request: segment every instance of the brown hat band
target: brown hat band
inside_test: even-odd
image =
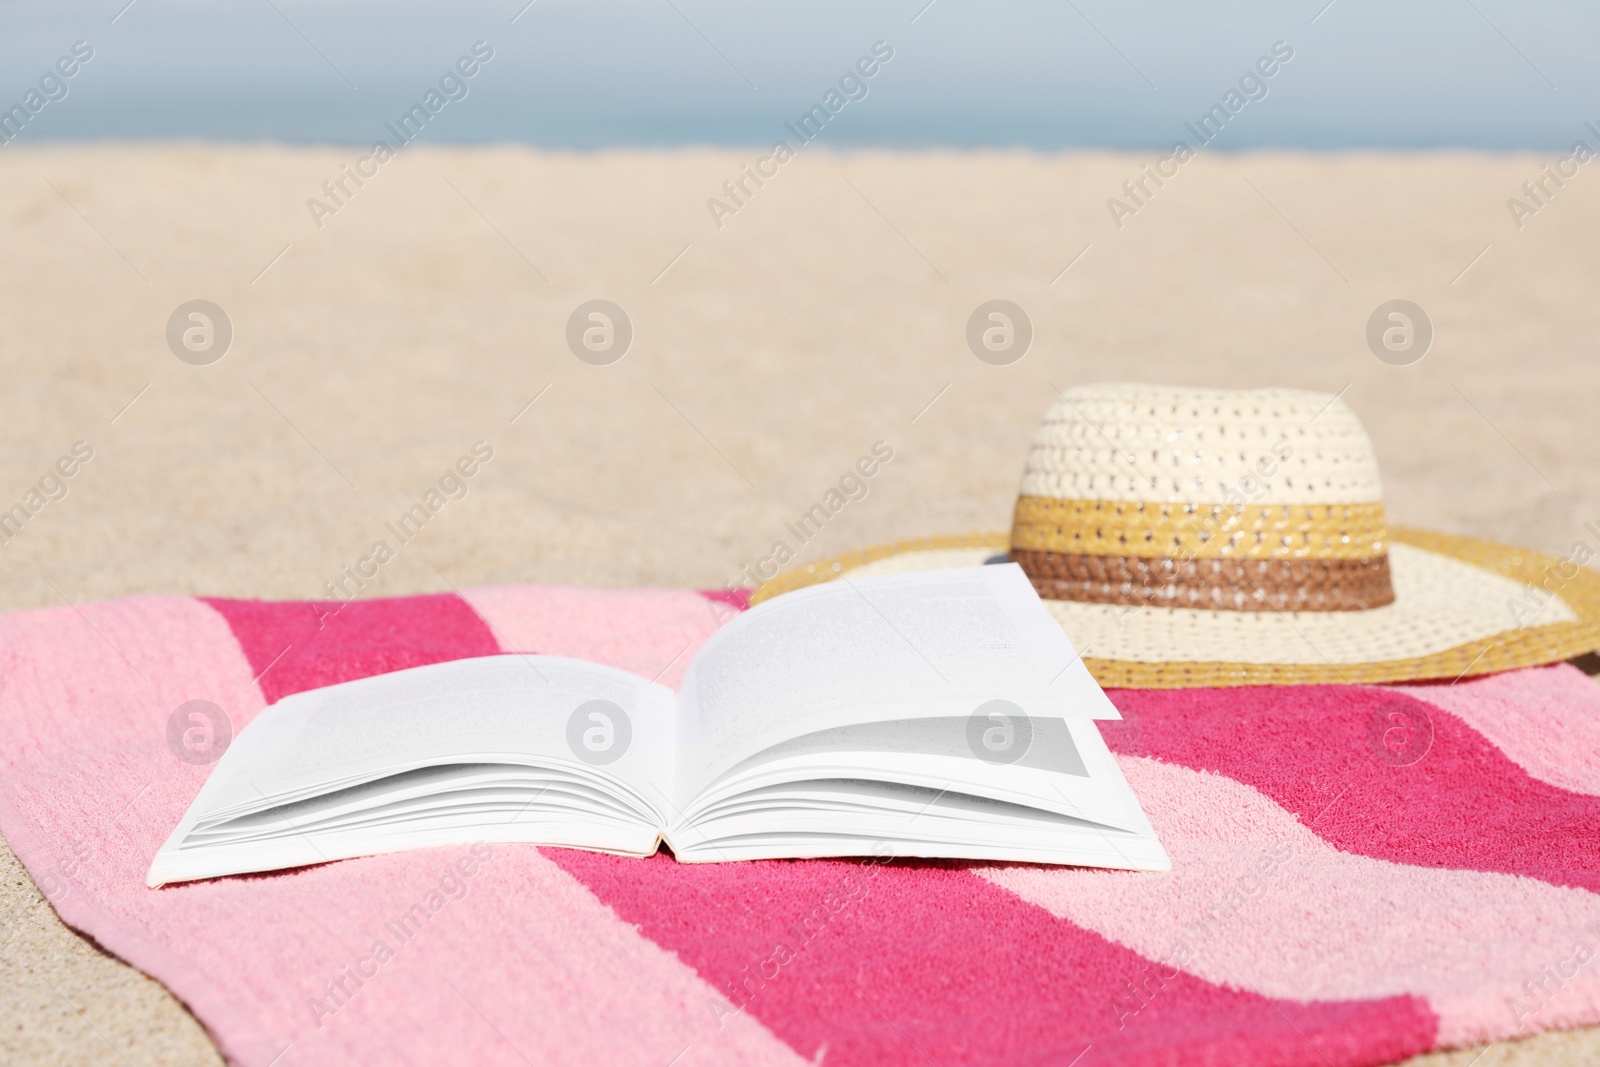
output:
[[[1387,555],[1361,559],[1297,558],[1257,559],[1138,557],[1061,553],[1012,547],[1009,557],[1026,572],[1041,597],[1058,600],[1211,610],[1260,611],[1356,611],[1388,605],[1395,600]]]

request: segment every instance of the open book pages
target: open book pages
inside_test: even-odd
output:
[[[149,885],[306,865],[383,852],[485,840],[563,846],[643,856],[665,843],[682,862],[859,855],[942,857],[1165,870],[1170,863],[1092,720],[1119,717],[1017,566],[1005,565],[829,582],[778,597],[730,620],[692,657],[679,692],[609,666],[558,657],[509,654],[425,666],[299,693],[268,707],[241,731],[152,863]]]

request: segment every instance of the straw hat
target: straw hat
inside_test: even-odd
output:
[[[1035,436],[1024,470],[1011,534],[931,538],[875,548],[795,569],[760,587],[752,601],[839,576],[964,566],[1010,559],[1020,564],[1101,685],[1143,688],[1450,679],[1557,661],[1600,649],[1600,575],[1582,565],[1597,549],[1581,541],[1567,560],[1469,538],[1387,527],[1375,451],[1359,420],[1338,397],[1295,389],[1234,391],[1109,383],[1072,389],[1051,407]]]

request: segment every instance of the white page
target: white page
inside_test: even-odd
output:
[[[807,781],[838,778],[863,779],[963,792],[1131,830],[1145,825],[1143,814],[1092,720],[1034,719],[1032,743],[1014,761],[1002,764],[975,758],[967,743],[965,721],[945,718],[886,722],[836,728],[785,742],[755,754],[703,789],[670,833],[676,836],[711,813],[739,804],[746,793],[782,784],[803,788]]]
[[[685,806],[701,788],[734,765],[765,748],[807,733],[864,721],[969,716],[988,700],[1008,700],[1030,717],[1120,719],[1018,565],[1010,564],[832,581],[780,596],[734,619],[703,646],[687,669],[679,697],[678,805]]]
[[[970,756],[959,724],[944,720],[879,723],[809,735],[765,751],[738,766],[703,794],[685,821],[671,827],[668,840],[683,862],[864,854],[888,846],[895,855],[1057,863],[1166,871],[1171,864],[1093,720],[1037,720],[1033,746],[1013,764],[998,765]]]
[[[424,766],[512,759],[573,767],[593,778],[610,777],[653,799],[652,807],[660,811],[670,790],[675,711],[671,691],[612,667],[556,657],[500,655],[414,668],[295,694],[268,708],[241,734],[213,772],[194,807],[202,816],[262,806],[264,799],[324,791],[327,786]],[[569,744],[569,723],[579,708],[596,699],[609,701],[622,715],[609,714],[610,742],[623,750],[615,757],[585,747],[582,735],[603,725],[581,715],[578,750]],[[603,743],[607,738],[603,730],[589,739]]]

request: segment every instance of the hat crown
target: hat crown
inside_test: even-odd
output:
[[[1131,384],[1081,386],[1060,395],[1035,434],[1022,481],[1011,537],[1011,554],[1046,598],[1231,610],[1360,610],[1393,602],[1381,484],[1372,443],[1355,415],[1334,395],[1288,389],[1222,390]]]
[[[1034,436],[1021,487],[1022,495],[1060,499],[1219,504],[1239,498],[1254,504],[1382,503],[1381,480],[1372,444],[1357,416],[1335,395],[1292,389],[1220,390],[1118,383],[1082,386],[1066,391],[1049,409]]]

